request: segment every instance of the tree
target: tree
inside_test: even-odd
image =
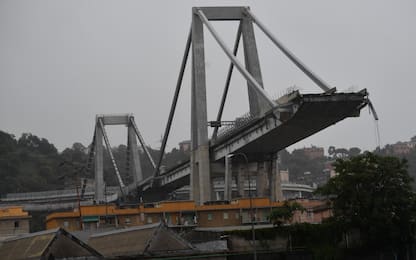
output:
[[[38,137],[29,133],[25,133],[19,138],[18,143],[18,145],[25,148],[31,150],[29,151],[34,151],[47,155],[55,155],[57,154],[57,150],[54,145],[50,143],[47,139]]]
[[[13,135],[0,131],[0,177],[0,194],[12,192],[21,192],[38,191],[52,189],[56,189],[60,187],[57,168],[59,156],[55,147],[47,139],[38,137],[29,133],[23,134],[17,141]]]
[[[390,246],[396,248],[411,243],[415,236],[416,197],[411,187],[412,180],[407,171],[407,160],[394,157],[385,157],[367,152],[361,155],[347,159],[339,159],[334,163],[335,171],[340,174],[333,178],[324,186],[318,189],[318,193],[329,196],[333,209],[333,220],[344,226],[347,231],[353,229],[359,230],[363,245],[377,248],[381,248]]]
[[[272,211],[269,217],[270,221],[272,222],[274,226],[281,226],[283,223],[291,221],[294,214],[297,210],[303,211],[305,209],[299,203],[295,202],[291,202],[285,201],[282,207],[278,207],[272,210]]]
[[[290,173],[289,177],[291,182],[301,183],[311,185],[314,183],[320,184],[324,177],[323,171],[325,168],[325,157],[311,159],[307,157],[302,149],[295,149],[291,154],[284,150],[280,151],[279,155],[281,159],[281,163],[280,165],[281,169],[289,169]],[[304,172],[308,172],[311,173],[305,176]]]
[[[412,176],[412,178],[416,178],[416,147],[412,149],[409,154],[406,155],[406,159],[408,160],[409,168],[408,173],[409,171],[410,176]],[[416,184],[414,181],[413,183],[413,187],[415,190],[416,186]]]
[[[88,155],[86,147],[80,143],[74,143],[72,146],[72,148],[67,148],[59,155],[61,156],[63,161],[69,161],[74,162],[81,163],[85,164]]]
[[[353,147],[349,149],[348,153],[349,157],[357,156],[361,153],[361,149],[357,147]]]
[[[17,145],[17,143],[14,137],[14,136],[2,131],[0,131],[0,155],[3,155],[9,152],[11,152],[15,150]]]

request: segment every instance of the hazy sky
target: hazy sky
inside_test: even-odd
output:
[[[296,1],[91,1],[0,0],[0,129],[19,136],[26,131],[46,138],[61,150],[75,142],[81,142],[86,145],[91,142],[96,114],[117,113],[133,113],[139,128],[147,143],[158,148],[165,127],[188,31],[191,25],[191,6],[233,5],[248,5],[259,19],[293,52],[318,75],[340,91],[367,88],[378,113],[382,145],[408,139],[416,134],[416,2],[412,0],[395,1],[365,0],[336,1],[332,0]],[[257,28],[256,34],[265,87],[270,96],[277,97],[289,87],[295,85],[305,92],[320,92],[319,88],[285,58]],[[374,149],[376,145],[375,128],[372,117],[365,108],[360,118],[349,118],[295,145],[300,147],[313,145],[349,147],[357,146],[366,149]],[[209,121],[215,119],[227,71],[228,60],[205,29]],[[190,138],[190,71],[188,67],[168,147],[173,148],[178,142]],[[232,81],[230,95],[223,120],[231,120],[248,111],[246,84],[237,72]],[[236,33],[237,24],[233,22],[214,22],[227,44],[231,47]],[[107,127],[112,146],[127,142],[126,127]]]

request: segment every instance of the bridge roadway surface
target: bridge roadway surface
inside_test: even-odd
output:
[[[54,190],[38,192],[18,193],[10,193],[0,199],[0,206],[16,205],[23,206],[24,210],[29,211],[45,211],[58,210],[73,209],[78,207],[78,195],[76,189],[67,189],[65,190]],[[282,183],[281,186],[283,192],[311,193],[316,189],[308,185],[293,183]],[[107,194],[106,199],[107,203],[116,202],[119,197],[117,191],[120,189],[119,186],[109,186],[107,189]],[[93,201],[95,193],[93,189],[89,189],[85,192],[82,202],[81,200],[81,205],[94,205]],[[189,193],[189,186],[181,188],[181,192]],[[215,185],[215,189],[223,190],[224,184]],[[237,186],[234,183],[232,189],[237,192]],[[246,184],[244,189],[248,190],[248,184]]]
[[[0,207],[3,206],[14,205],[23,206],[24,210],[31,211],[40,211],[64,209],[72,209],[78,207],[78,203],[79,193],[74,189],[66,189],[64,190],[53,190],[37,192],[17,193],[9,193],[0,199]],[[94,204],[94,198],[95,192],[93,188],[87,188],[83,196],[81,203],[81,205],[90,205]],[[119,186],[107,187],[107,192],[106,201],[109,202],[117,201]]]
[[[235,153],[244,153],[251,160],[255,160],[260,158],[277,152],[334,124],[348,117],[358,117],[362,108],[368,103],[368,95],[365,89],[356,93],[306,94],[303,95],[297,92],[288,95],[283,103],[281,103],[277,111],[271,111],[261,118],[248,120],[238,126],[238,119],[235,126],[231,129],[218,135],[216,139],[210,141],[210,150],[211,162],[223,162],[225,155]],[[137,186],[133,184],[128,187],[129,191],[134,191],[137,187],[143,191],[143,194],[160,194],[162,189],[166,194],[190,183],[190,165],[189,161],[168,170],[168,171],[154,179],[151,175],[141,181]]]

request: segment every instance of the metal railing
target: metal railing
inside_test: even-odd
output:
[[[256,118],[251,115],[250,112],[248,112],[243,115],[239,117],[237,117],[233,124],[224,126],[220,128],[217,135],[217,139],[219,139],[232,135],[232,133],[233,133],[244,127],[248,125],[256,119]]]

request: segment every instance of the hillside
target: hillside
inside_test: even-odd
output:
[[[27,133],[23,134],[18,138],[0,130],[0,195],[16,192],[31,192],[74,187],[76,180],[80,177],[93,178],[93,172],[85,170],[88,154],[88,147],[80,143],[76,143],[59,153],[53,144],[46,139]],[[298,149],[290,153],[285,150],[280,152],[281,162],[281,169],[289,170],[289,181],[294,182],[322,185],[329,179],[328,167],[338,158],[344,158],[360,154],[361,150],[355,147],[349,149],[330,147],[327,157],[321,150],[322,156],[311,158],[305,155],[305,149]],[[406,158],[409,164],[409,172],[411,176],[416,177],[416,146],[411,145],[416,142],[416,137],[413,137],[410,142],[401,142],[383,147],[375,152],[384,155],[391,155]],[[118,164],[121,175],[126,182],[130,182],[132,178],[126,171],[126,145],[120,145],[111,149]],[[188,159],[190,154],[175,148],[165,155],[163,164],[168,168]],[[118,185],[108,154],[104,152],[104,177],[107,185]],[[152,173],[151,163],[142,155],[141,160],[143,172]],[[149,148],[150,152],[154,158],[158,158],[159,151]]]

